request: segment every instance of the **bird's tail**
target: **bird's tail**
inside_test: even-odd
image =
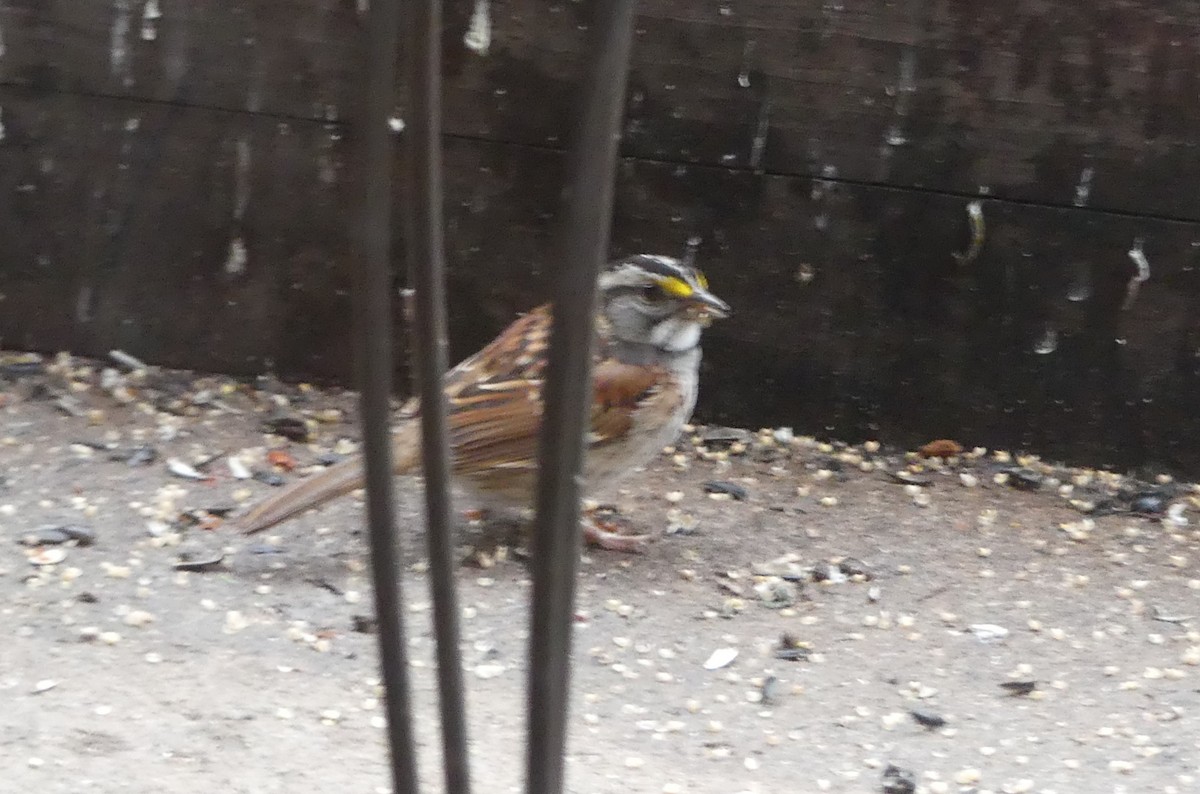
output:
[[[237,521],[239,530],[246,535],[262,531],[312,508],[317,507],[337,497],[363,487],[365,479],[365,469],[362,457],[357,455],[334,465],[315,475],[290,484],[272,496],[255,505]],[[417,423],[412,421],[393,436],[393,469],[396,474],[407,474],[420,466],[420,447]]]

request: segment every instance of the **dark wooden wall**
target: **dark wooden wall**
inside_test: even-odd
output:
[[[804,433],[909,443],[943,435],[1099,464],[1168,466],[1200,474],[1200,286],[1196,272],[1200,222],[1200,5],[1192,0],[642,0],[638,21],[613,240],[614,252],[682,252],[688,237],[702,237],[699,259],[737,314],[714,328],[706,348],[702,418],[753,425],[791,424]],[[163,364],[328,379],[347,378],[349,251],[355,180],[351,119],[362,81],[360,0],[0,0],[0,342],[6,347],[102,354],[114,346]],[[447,205],[454,354],[471,351],[543,293],[589,3],[539,0],[448,2],[445,40]],[[959,262],[972,237],[967,206],[980,200],[986,233],[974,260]],[[1134,247],[1144,251],[1151,275],[1130,300]],[[487,52],[463,43],[473,17],[487,17]]]

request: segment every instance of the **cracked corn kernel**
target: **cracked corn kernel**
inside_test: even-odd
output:
[[[133,627],[144,627],[152,623],[155,619],[154,615],[144,610],[132,610],[124,616],[123,621],[126,625]]]
[[[977,783],[981,778],[981,771],[975,768],[965,768],[955,773],[954,778],[955,783],[965,786]]]

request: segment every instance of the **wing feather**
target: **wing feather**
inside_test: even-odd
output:
[[[542,412],[543,369],[551,319],[548,307],[542,306],[517,320],[489,346],[448,373],[446,390],[449,400],[448,424],[455,471],[460,474],[478,473],[491,468],[535,469]],[[594,396],[588,439],[592,447],[607,445],[624,437],[634,429],[639,411],[652,408],[671,393],[669,373],[664,368],[623,363],[610,356],[603,349],[597,351],[593,370]]]

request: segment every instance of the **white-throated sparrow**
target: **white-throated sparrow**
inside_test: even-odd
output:
[[[609,264],[598,277],[599,303],[593,373],[594,390],[585,467],[586,490],[595,493],[647,462],[665,446],[673,442],[693,410],[697,395],[701,331],[712,319],[727,316],[729,306],[710,292],[705,277],[690,265],[666,256],[637,255]],[[519,318],[484,348],[449,371],[446,377],[451,464],[455,479],[484,509],[510,512],[530,509],[535,489],[542,386],[551,326],[551,308],[546,304]],[[239,522],[244,534],[257,532],[363,485],[364,463],[357,456],[292,485],[252,508]],[[409,421],[394,432],[394,467],[397,474],[413,473],[421,468],[420,436],[416,421]],[[589,542],[611,549],[635,550],[642,538],[606,531],[586,520],[583,534]]]

